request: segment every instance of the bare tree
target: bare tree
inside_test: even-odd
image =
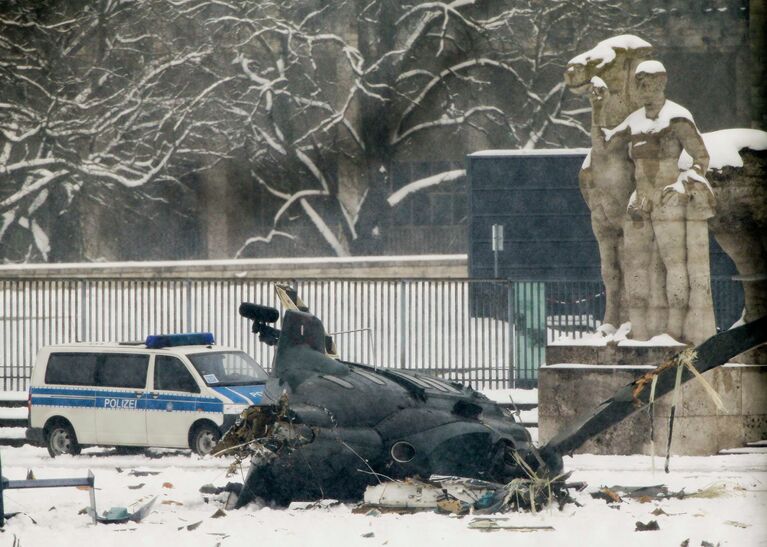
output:
[[[108,196],[112,187],[143,191],[149,184],[184,185],[189,175],[236,156],[248,158],[250,175],[274,204],[268,229],[243,242],[239,255],[254,253],[254,243],[299,238],[290,219],[303,218],[331,253],[345,256],[380,232],[380,215],[414,191],[460,177],[455,169],[420,180],[389,196],[388,175],[393,160],[434,155],[435,147],[457,159],[478,146],[531,148],[588,142],[586,110],[570,106],[560,78],[569,54],[600,37],[646,26],[653,13],[631,13],[626,2],[607,0],[412,1],[378,0],[288,0],[233,3],[216,0],[105,0],[70,4],[51,2],[42,10],[11,4],[0,12],[0,82],[10,92],[0,106],[0,216],[0,245],[19,229],[32,235],[26,259],[46,258],[51,244],[35,215],[55,187],[64,203],[82,194]]]
[[[110,198],[121,187],[139,192],[150,183],[178,183],[185,171],[201,169],[225,155],[227,148],[222,131],[224,112],[216,101],[215,89],[226,84],[226,79],[211,78],[204,61],[212,55],[208,45],[193,40],[188,28],[163,18],[159,3],[147,2],[132,4],[104,0],[97,3],[72,3],[52,2],[35,6],[21,2],[6,7],[0,18],[0,80],[6,92],[0,106],[0,216],[0,245],[6,245],[20,231],[29,231],[28,244],[17,247],[23,257],[4,252],[5,258],[47,259],[51,249],[50,238],[36,218],[45,202],[55,196],[63,210],[80,196],[97,199],[107,208],[117,206]]]
[[[255,237],[245,244],[288,233],[280,228],[283,215],[300,207],[311,217],[335,254],[346,254],[355,241],[365,240],[379,232],[379,215],[413,191],[454,179],[461,174],[453,170],[414,181],[395,196],[376,190],[377,181],[385,180],[392,161],[418,149],[424,155],[433,154],[434,142],[449,148],[458,160],[476,144],[520,148],[547,147],[588,142],[587,109],[570,107],[561,76],[570,53],[599,36],[646,27],[654,13],[632,13],[624,2],[571,0],[488,2],[457,0],[452,2],[360,0],[330,3],[297,0],[259,4],[217,18],[215,25],[229,25],[241,39],[239,53],[243,72],[253,81],[260,97],[245,101],[257,107],[248,120],[253,128],[253,173],[267,190],[284,201],[274,217],[272,232]],[[328,215],[331,197],[343,215]],[[195,5],[213,7],[211,2],[201,0]]]

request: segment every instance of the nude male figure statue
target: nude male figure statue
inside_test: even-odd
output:
[[[599,130],[605,143],[625,142],[634,165],[634,180],[636,188],[629,201],[624,228],[624,280],[628,296],[632,338],[645,340],[656,334],[666,332],[679,341],[699,343],[715,333],[713,310],[711,299],[707,219],[714,215],[714,196],[704,176],[708,166],[709,156],[691,114],[686,109],[665,98],[666,70],[659,61],[644,61],[637,66],[635,76],[638,98],[643,105],[612,130]],[[652,317],[653,286],[652,273],[654,252],[665,270],[665,296],[668,306],[667,317]],[[677,166],[683,149],[692,157],[692,168],[683,171]],[[606,88],[594,85],[594,103],[598,104]]]

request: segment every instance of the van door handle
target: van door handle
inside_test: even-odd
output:
[[[136,391],[135,394],[137,398],[143,397],[144,393],[143,391]]]
[[[159,393],[153,392],[152,391],[151,395],[153,399],[157,399],[159,397]]]

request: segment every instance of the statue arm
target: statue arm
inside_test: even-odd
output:
[[[591,80],[591,86],[590,101],[592,109],[591,132],[592,150],[598,153],[603,152],[607,146],[607,141],[605,132],[610,130],[604,126],[604,109],[610,98],[610,90],[600,78],[596,77]]]
[[[710,158],[704,142],[694,123],[686,119],[676,119],[673,124],[674,132],[685,151],[692,157],[692,169],[696,171],[701,177],[704,177],[708,169]]]
[[[614,148],[621,148],[626,146],[630,143],[631,135],[631,131],[628,124],[625,120],[613,129],[604,128],[600,128],[602,135],[602,140],[606,146],[608,142],[610,146]]]
[[[630,139],[630,129],[626,120],[618,126],[612,129],[605,126],[605,112],[604,112],[611,95],[608,87],[602,79],[598,77],[594,77],[591,81],[591,88],[590,101],[592,108],[592,120],[591,129],[592,149],[597,152],[603,152],[607,149],[608,145],[612,148],[618,148],[627,146]]]
[[[680,144],[693,160],[691,169],[681,171],[675,183],[664,188],[663,193],[668,195],[673,192],[686,193],[691,196],[698,195],[703,199],[694,200],[699,210],[699,215],[706,219],[714,214],[715,198],[711,187],[705,176],[709,164],[710,158],[704,142],[694,123],[686,118],[677,118],[672,121],[671,127]]]
[[[597,122],[592,122],[591,131],[592,149],[598,152],[602,152],[606,149],[607,145],[607,140],[604,131],[608,129],[596,123]]]
[[[590,210],[592,206],[590,199],[590,189],[593,185],[593,177],[590,165],[586,166],[582,166],[578,176],[580,191]]]

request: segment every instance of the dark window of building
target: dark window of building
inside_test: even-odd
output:
[[[187,368],[179,359],[171,356],[155,356],[154,381],[154,389],[159,390],[167,390],[199,393],[199,388],[196,382]]]
[[[49,358],[45,376],[45,383],[57,385],[93,385],[98,355],[90,353],[52,353]]]
[[[144,388],[146,384],[147,371],[149,356],[141,354],[110,354],[101,354],[96,372],[96,381],[94,385],[108,387],[135,388]]]

